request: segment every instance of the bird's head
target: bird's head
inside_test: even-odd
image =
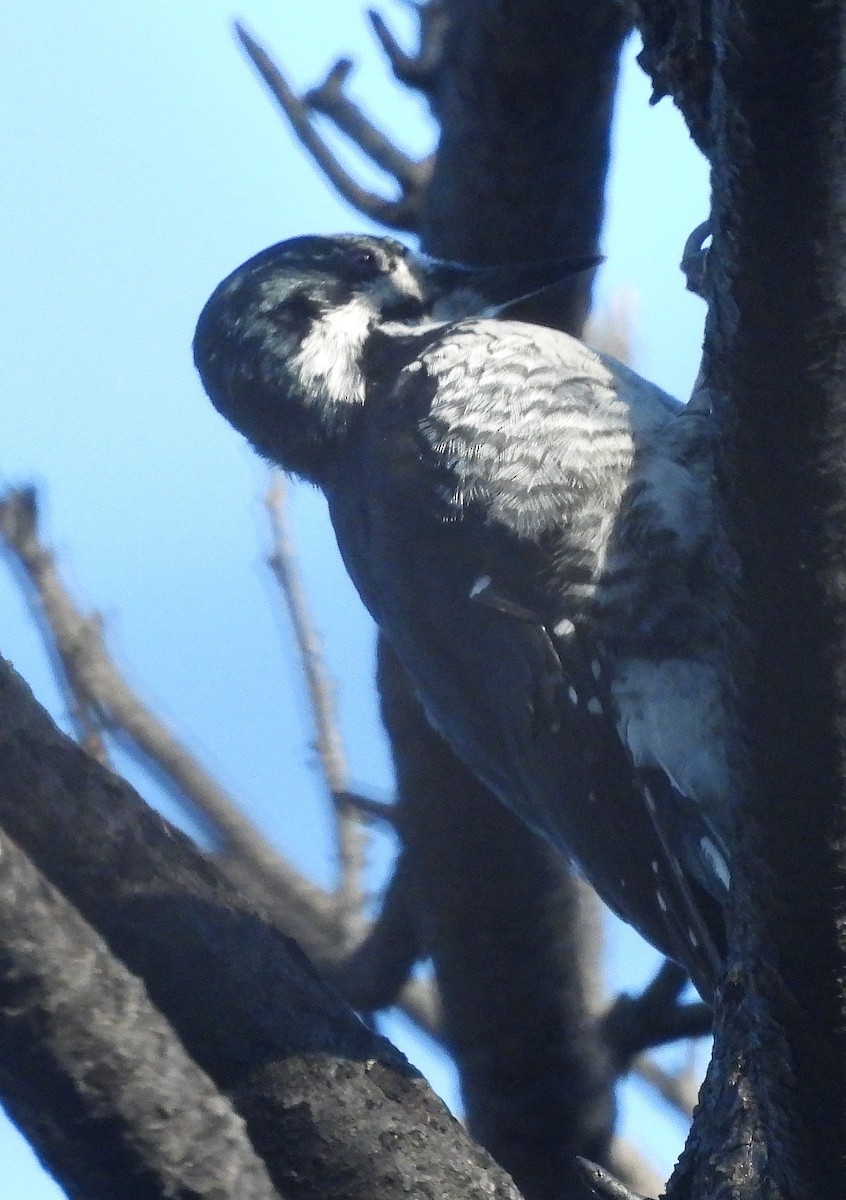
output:
[[[415,253],[393,239],[360,235],[296,237],[267,249],[243,264],[218,286],[200,314],[194,341],[194,358],[204,386],[215,407],[264,454],[285,468],[320,484],[329,457],[365,401],[367,380],[364,368],[364,349],[374,329],[404,331],[471,316],[498,315],[511,303],[598,263],[596,257],[480,268],[434,260]]]

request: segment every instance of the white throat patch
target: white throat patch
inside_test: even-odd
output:
[[[374,322],[374,307],[365,297],[358,296],[342,307],[329,310],[315,322],[291,361],[306,394],[319,402],[329,401],[335,404],[359,404],[364,402],[365,386],[360,363],[362,349]]]

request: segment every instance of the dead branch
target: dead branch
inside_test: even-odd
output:
[[[306,93],[302,100],[313,110],[329,117],[338,129],[343,133],[379,167],[398,181],[404,192],[425,190],[431,171],[431,160],[427,159],[419,162],[404,153],[364,115],[359,106],[351,100],[343,89],[353,67],[352,60],[341,57],[328,73],[324,82]]]
[[[314,125],[311,108],[307,101],[297,96],[279,69],[267,53],[240,24],[235,23],[236,34],[252,62],[288,119],[300,143],[309,153],[334,189],[359,213],[391,229],[414,232],[418,226],[422,187],[411,185],[405,186],[402,178],[395,176],[400,194],[398,199],[390,199],[380,196],[358,184],[340,163]],[[386,140],[360,113],[359,131],[372,130],[377,136],[375,151],[384,157]],[[351,127],[357,124],[351,117],[353,102],[345,101],[343,118]],[[425,164],[419,164],[418,180],[427,178]],[[369,157],[370,148],[366,141],[358,146]],[[409,179],[408,169],[404,169],[405,177]]]
[[[123,731],[137,750],[150,759],[180,798],[209,820],[223,841],[226,854],[243,859],[274,888],[278,888],[294,906],[322,916],[327,929],[332,924],[331,900],[323,891],[297,872],[264,840],[233,799],[152,711],[148,709],[124,680],[109,655],[104,642],[101,622],[80,612],[58,574],[53,553],[41,542],[38,525],[38,504],[34,488],[12,489],[0,501],[0,535],[23,571],[43,619],[41,628],[48,632],[60,661],[72,663],[74,687],[85,703],[100,712],[111,727]]]
[[[385,894],[379,916],[369,929],[367,935],[331,976],[332,980],[356,1008],[365,1011],[377,1011],[394,1005],[422,952],[415,918],[411,884],[406,857],[401,855]]]
[[[313,626],[288,527],[287,485],[280,469],[271,473],[265,504],[273,541],[268,563],[280,588],[296,641],[311,707],[318,757],[334,808],[340,875],[335,893],[338,925],[343,949],[360,940],[364,924],[362,879],[366,863],[366,838],[356,806],[349,799],[349,778],[331,685],[317,631]]]
[[[701,1079],[699,1074],[689,1066],[678,1072],[670,1072],[661,1067],[650,1057],[644,1054],[635,1059],[632,1065],[632,1072],[657,1092],[659,1096],[685,1120],[689,1120],[697,1103]]]
[[[378,823],[393,829],[397,827],[396,803],[381,801],[357,792],[348,791],[343,794],[346,802],[357,810],[360,818],[363,822]]]
[[[0,1091],[11,1114],[66,1185],[83,1195],[136,1196],[142,1178],[146,1195],[165,1197],[176,1193],[219,1200],[280,1198],[230,1102],[189,1056],[142,986],[58,891],[48,884],[13,840],[0,832]],[[75,1113],[73,1137],[66,1136],[70,1112]]]
[[[103,736],[102,715],[91,701],[79,676],[78,652],[89,633],[89,624],[95,632],[102,625],[99,614],[92,614],[78,623],[77,636],[59,645],[43,627],[44,616],[38,605],[30,605],[34,622],[40,630],[71,725],[80,744],[94,757],[104,765],[110,765],[109,753]],[[21,488],[16,493],[15,504],[0,504],[0,535],[8,544],[27,537],[30,528],[37,519],[37,495],[33,488]],[[26,599],[32,600],[31,590],[24,585],[23,591]],[[20,569],[20,563],[12,556],[11,561],[13,569]]]
[[[688,981],[688,976],[682,967],[666,959],[652,981],[638,997],[623,995],[617,998],[605,1017],[605,1034],[612,1053],[622,1072],[626,1070],[630,1062],[642,1051],[682,1039],[708,1036],[712,1027],[712,1013],[710,1007],[702,1003],[681,1004],[679,998]]]
[[[644,1200],[644,1198],[633,1192],[602,1167],[586,1159],[580,1157],[576,1159],[578,1168],[583,1180],[598,1200]]]
[[[366,837],[355,805],[350,802],[347,763],[338,725],[332,686],[324,662],[319,638],[311,620],[304,590],[298,571],[288,523],[287,506],[287,484],[281,471],[273,471],[266,495],[265,505],[271,528],[273,544],[268,563],[279,586],[293,630],[303,671],[315,729],[317,750],[324,778],[331,796],[335,813],[339,863],[339,881],[336,891],[339,931],[345,948],[360,939],[363,929],[363,875],[366,863]]]
[[[368,11],[368,18],[386,56],[396,79],[405,85],[427,93],[432,89],[442,57],[444,36],[448,19],[447,9],[442,0],[422,0],[415,4],[419,22],[419,44],[416,53],[409,55],[403,50],[379,13],[372,9]]]

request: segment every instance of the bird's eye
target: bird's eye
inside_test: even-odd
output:
[[[349,259],[350,263],[360,277],[364,279],[374,278],[382,272],[382,263],[378,254],[372,250],[360,248],[350,252]]]

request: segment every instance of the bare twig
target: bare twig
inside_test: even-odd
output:
[[[345,801],[357,811],[362,821],[369,823],[380,823],[393,829],[397,828],[397,808],[394,803],[381,801],[360,793],[347,791],[344,795]]]
[[[608,1044],[615,1061],[623,1071],[633,1059],[644,1050],[680,1039],[705,1036],[711,1032],[712,1014],[708,1006],[702,1003],[680,1004],[678,998],[689,980],[686,971],[675,963],[666,959],[652,981],[639,996],[619,996],[608,1011],[604,1023]]]
[[[310,619],[306,598],[297,567],[289,528],[287,506],[287,484],[281,472],[273,470],[265,497],[265,504],[272,535],[272,548],[268,558],[268,563],[279,585],[291,623],[306,680],[315,723],[316,746],[328,788],[335,795],[348,792],[348,775],[345,755],[338,729],[332,686],[326,670],[317,633]]]
[[[355,806],[350,799],[346,759],[339,732],[332,687],[323,659],[319,638],[310,619],[307,602],[298,571],[287,519],[286,483],[280,471],[273,471],[265,501],[272,534],[273,544],[268,563],[279,585],[292,626],[306,682],[315,728],[317,750],[325,780],[334,803],[340,872],[336,893],[339,921],[345,945],[350,946],[359,939],[363,931],[363,897],[362,879],[366,858],[366,837]]]
[[[330,118],[336,126],[378,166],[397,180],[404,192],[423,189],[427,186],[431,171],[431,160],[427,159],[419,162],[403,152],[365,116],[359,107],[345,93],[344,86],[353,66],[351,59],[341,57],[330,71],[322,84],[308,91],[303,99],[310,108]]]
[[[401,47],[377,10],[368,10],[368,16],[374,31],[388,59],[395,78],[407,86],[426,92],[433,88],[437,70],[442,58],[444,37],[448,16],[443,0],[430,0],[415,5],[419,21],[419,47],[415,54],[409,55]]]
[[[38,605],[30,605],[34,621],[41,631],[43,640],[51,661],[56,681],[64,698],[66,710],[77,740],[89,754],[104,765],[110,765],[109,753],[103,736],[102,715],[91,701],[79,676],[78,657],[84,651],[86,640],[101,630],[101,617],[96,613],[79,619],[74,637],[69,637],[60,645],[43,629],[44,615]],[[15,492],[15,503],[0,503],[0,535],[8,544],[27,537],[31,527],[37,519],[37,498],[35,489],[24,487]],[[21,564],[13,556],[11,566],[20,570]],[[24,587],[24,592],[28,600],[32,598],[28,588]]]
[[[670,1072],[658,1065],[655,1060],[647,1055],[641,1055],[632,1063],[632,1073],[640,1078],[655,1090],[669,1106],[676,1110],[680,1116],[689,1121],[697,1102],[700,1082],[698,1074],[689,1066],[678,1072]]]
[[[109,725],[124,732],[134,749],[146,755],[167,785],[211,822],[229,854],[242,859],[298,907],[306,905],[311,913],[322,913],[324,920],[330,916],[331,902],[327,894],[293,869],[261,836],[236,803],[163,722],[134,693],[111,660],[104,644],[101,621],[82,614],[59,577],[52,552],[41,542],[38,529],[38,505],[34,488],[11,489],[0,501],[0,533],[32,589],[31,598],[42,616],[42,631],[48,635],[60,661],[73,663],[74,688],[84,703],[103,715]]]
[[[418,223],[420,197],[416,189],[404,190],[400,179],[400,195],[398,199],[385,198],[361,186],[342,166],[315,127],[310,106],[295,93],[268,54],[239,23],[235,23],[236,34],[254,65],[287,117],[299,141],[311,155],[320,169],[337,192],[360,213],[392,229],[414,231]],[[360,147],[368,154],[366,145]]]
[[[579,1172],[584,1182],[598,1200],[645,1200],[629,1189],[602,1167],[597,1164],[579,1156],[576,1161]]]
[[[332,975],[333,981],[356,1008],[366,1011],[378,1011],[394,1004],[421,953],[419,934],[415,920],[410,876],[405,855],[401,855],[385,895],[381,911],[366,937]]]
[[[56,889],[50,886],[15,842],[0,832],[0,1026],[3,1034],[0,1056],[0,1090],[10,1110],[47,1161],[75,1193],[89,1195],[88,1178],[113,1174],[114,1195],[124,1195],[123,1177],[133,1175],[150,1179],[150,1195],[188,1195],[217,1200],[280,1198],[230,1101],[189,1056],[170,1024],[153,1005],[141,982],[112,954],[103,940]],[[62,1120],[74,1119],[74,1136],[57,1135]]]

